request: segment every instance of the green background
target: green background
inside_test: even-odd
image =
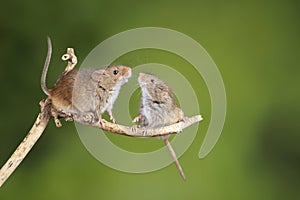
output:
[[[130,174],[117,171],[102,164],[92,157],[81,143],[73,123],[63,122],[63,128],[56,128],[52,120],[43,135],[16,171],[0,189],[0,199],[149,199],[295,199],[300,197],[300,141],[299,128],[300,38],[300,3],[294,0],[280,1],[118,1],[36,1],[2,1],[0,8],[0,110],[0,165],[4,164],[7,159],[27,133],[39,112],[38,101],[46,97],[40,89],[40,77],[46,53],[46,35],[51,36],[53,44],[53,55],[47,80],[48,86],[53,85],[66,64],[59,59],[67,47],[74,47],[80,63],[95,46],[110,36],[129,29],[148,26],[163,27],[173,29],[188,35],[200,43],[212,57],[217,65],[223,78],[227,94],[227,113],[226,122],[220,139],[211,153],[201,161],[197,156],[209,123],[210,107],[209,95],[201,77],[194,76],[187,63],[173,55],[153,50],[134,52],[115,61],[132,66],[150,61],[167,64],[177,69],[190,79],[197,91],[201,112],[207,119],[199,124],[199,133],[191,146],[180,159],[188,180],[183,182],[173,164],[161,170],[144,174]],[[159,141],[153,139],[141,140],[119,136],[112,136],[107,133],[112,140],[123,148],[131,150],[139,152],[160,147]],[[133,99],[130,107],[132,116],[136,115],[138,101]],[[138,97],[138,92],[133,95]]]

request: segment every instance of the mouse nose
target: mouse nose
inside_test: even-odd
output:
[[[131,68],[126,66],[124,66],[124,71],[125,73],[123,74],[127,74],[128,77],[131,77]]]
[[[145,73],[140,73],[139,76],[139,78],[143,78],[145,75]]]
[[[126,75],[131,75],[131,68],[127,66],[120,66],[121,68],[120,69],[122,73],[122,74],[128,76]]]

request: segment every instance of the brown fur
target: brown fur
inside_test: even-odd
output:
[[[142,97],[140,103],[139,116],[132,121],[139,121],[139,127],[150,128],[155,128],[170,125],[182,120],[184,119],[184,114],[175,101],[173,93],[171,89],[168,85],[158,78],[150,74],[140,73],[138,80],[142,91]],[[181,176],[185,181],[185,176],[181,166],[171,145],[168,139],[168,136],[158,138],[163,139],[178,169]],[[147,134],[147,131],[144,132]]]

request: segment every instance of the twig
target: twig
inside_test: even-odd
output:
[[[171,125],[153,129],[149,129],[145,130],[146,129],[140,128],[134,128],[134,130],[130,127],[112,123],[111,122],[107,122],[103,123],[103,126],[100,126],[100,124],[92,124],[91,126],[116,134],[134,137],[154,137],[167,135],[171,134],[175,134],[180,132],[184,129],[204,119],[202,117],[201,115],[195,115],[197,116],[190,117],[186,117],[184,120],[177,123]],[[145,133],[146,130],[146,134]]]
[[[51,117],[50,113],[51,107],[51,102],[48,100],[44,101],[40,101],[41,111],[31,129],[27,135],[17,148],[15,151],[8,160],[3,166],[0,170],[0,188],[22,161],[37,141],[43,132],[47,125]]]
[[[72,48],[67,48],[67,53],[62,56],[62,60],[65,61],[69,62],[68,63],[64,71],[64,73],[67,73],[73,69],[77,63],[77,58],[74,52],[74,49]]]
[[[0,188],[22,161],[37,141],[43,132],[47,125],[51,117],[53,117],[53,109],[52,104],[50,99],[47,99],[40,102],[41,107],[41,111],[36,120],[33,126],[27,135],[8,160],[3,166],[0,170]],[[153,137],[160,136],[182,132],[181,131],[185,128],[190,126],[195,123],[200,121],[203,119],[201,115],[197,115],[189,118],[185,118],[185,120],[168,126],[152,129],[147,129],[147,133],[145,136],[145,130],[142,128],[135,128],[134,130],[130,127],[112,123],[108,122],[103,123],[103,127],[99,124],[92,124],[91,126],[116,134],[134,137]],[[65,116],[63,117],[70,121],[70,116],[61,114],[60,112],[60,116]]]

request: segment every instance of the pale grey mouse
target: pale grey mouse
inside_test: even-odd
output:
[[[109,66],[102,68],[83,68],[79,70],[75,69],[61,75],[55,84],[53,88],[49,89],[46,86],[46,76],[51,57],[52,47],[50,38],[48,38],[48,51],[41,79],[41,87],[45,94],[52,100],[52,104],[56,110],[60,112],[69,113],[76,122],[87,124],[93,124],[99,122],[102,124],[105,120],[102,117],[102,113],[107,112],[113,122],[115,122],[112,112],[113,105],[119,93],[121,86],[128,81],[131,76],[131,68],[123,65]]]
[[[139,121],[138,127],[151,128],[155,128],[170,125],[178,122],[183,120],[184,114],[175,101],[173,93],[171,89],[168,85],[158,78],[153,75],[144,73],[140,73],[139,76],[138,81],[141,88],[142,94],[141,98],[140,103],[139,115],[132,121],[135,122]],[[185,180],[185,176],[181,166],[171,145],[168,139],[169,136],[158,137],[163,139],[170,152],[173,159],[183,179]],[[147,134],[147,131],[144,132]]]

